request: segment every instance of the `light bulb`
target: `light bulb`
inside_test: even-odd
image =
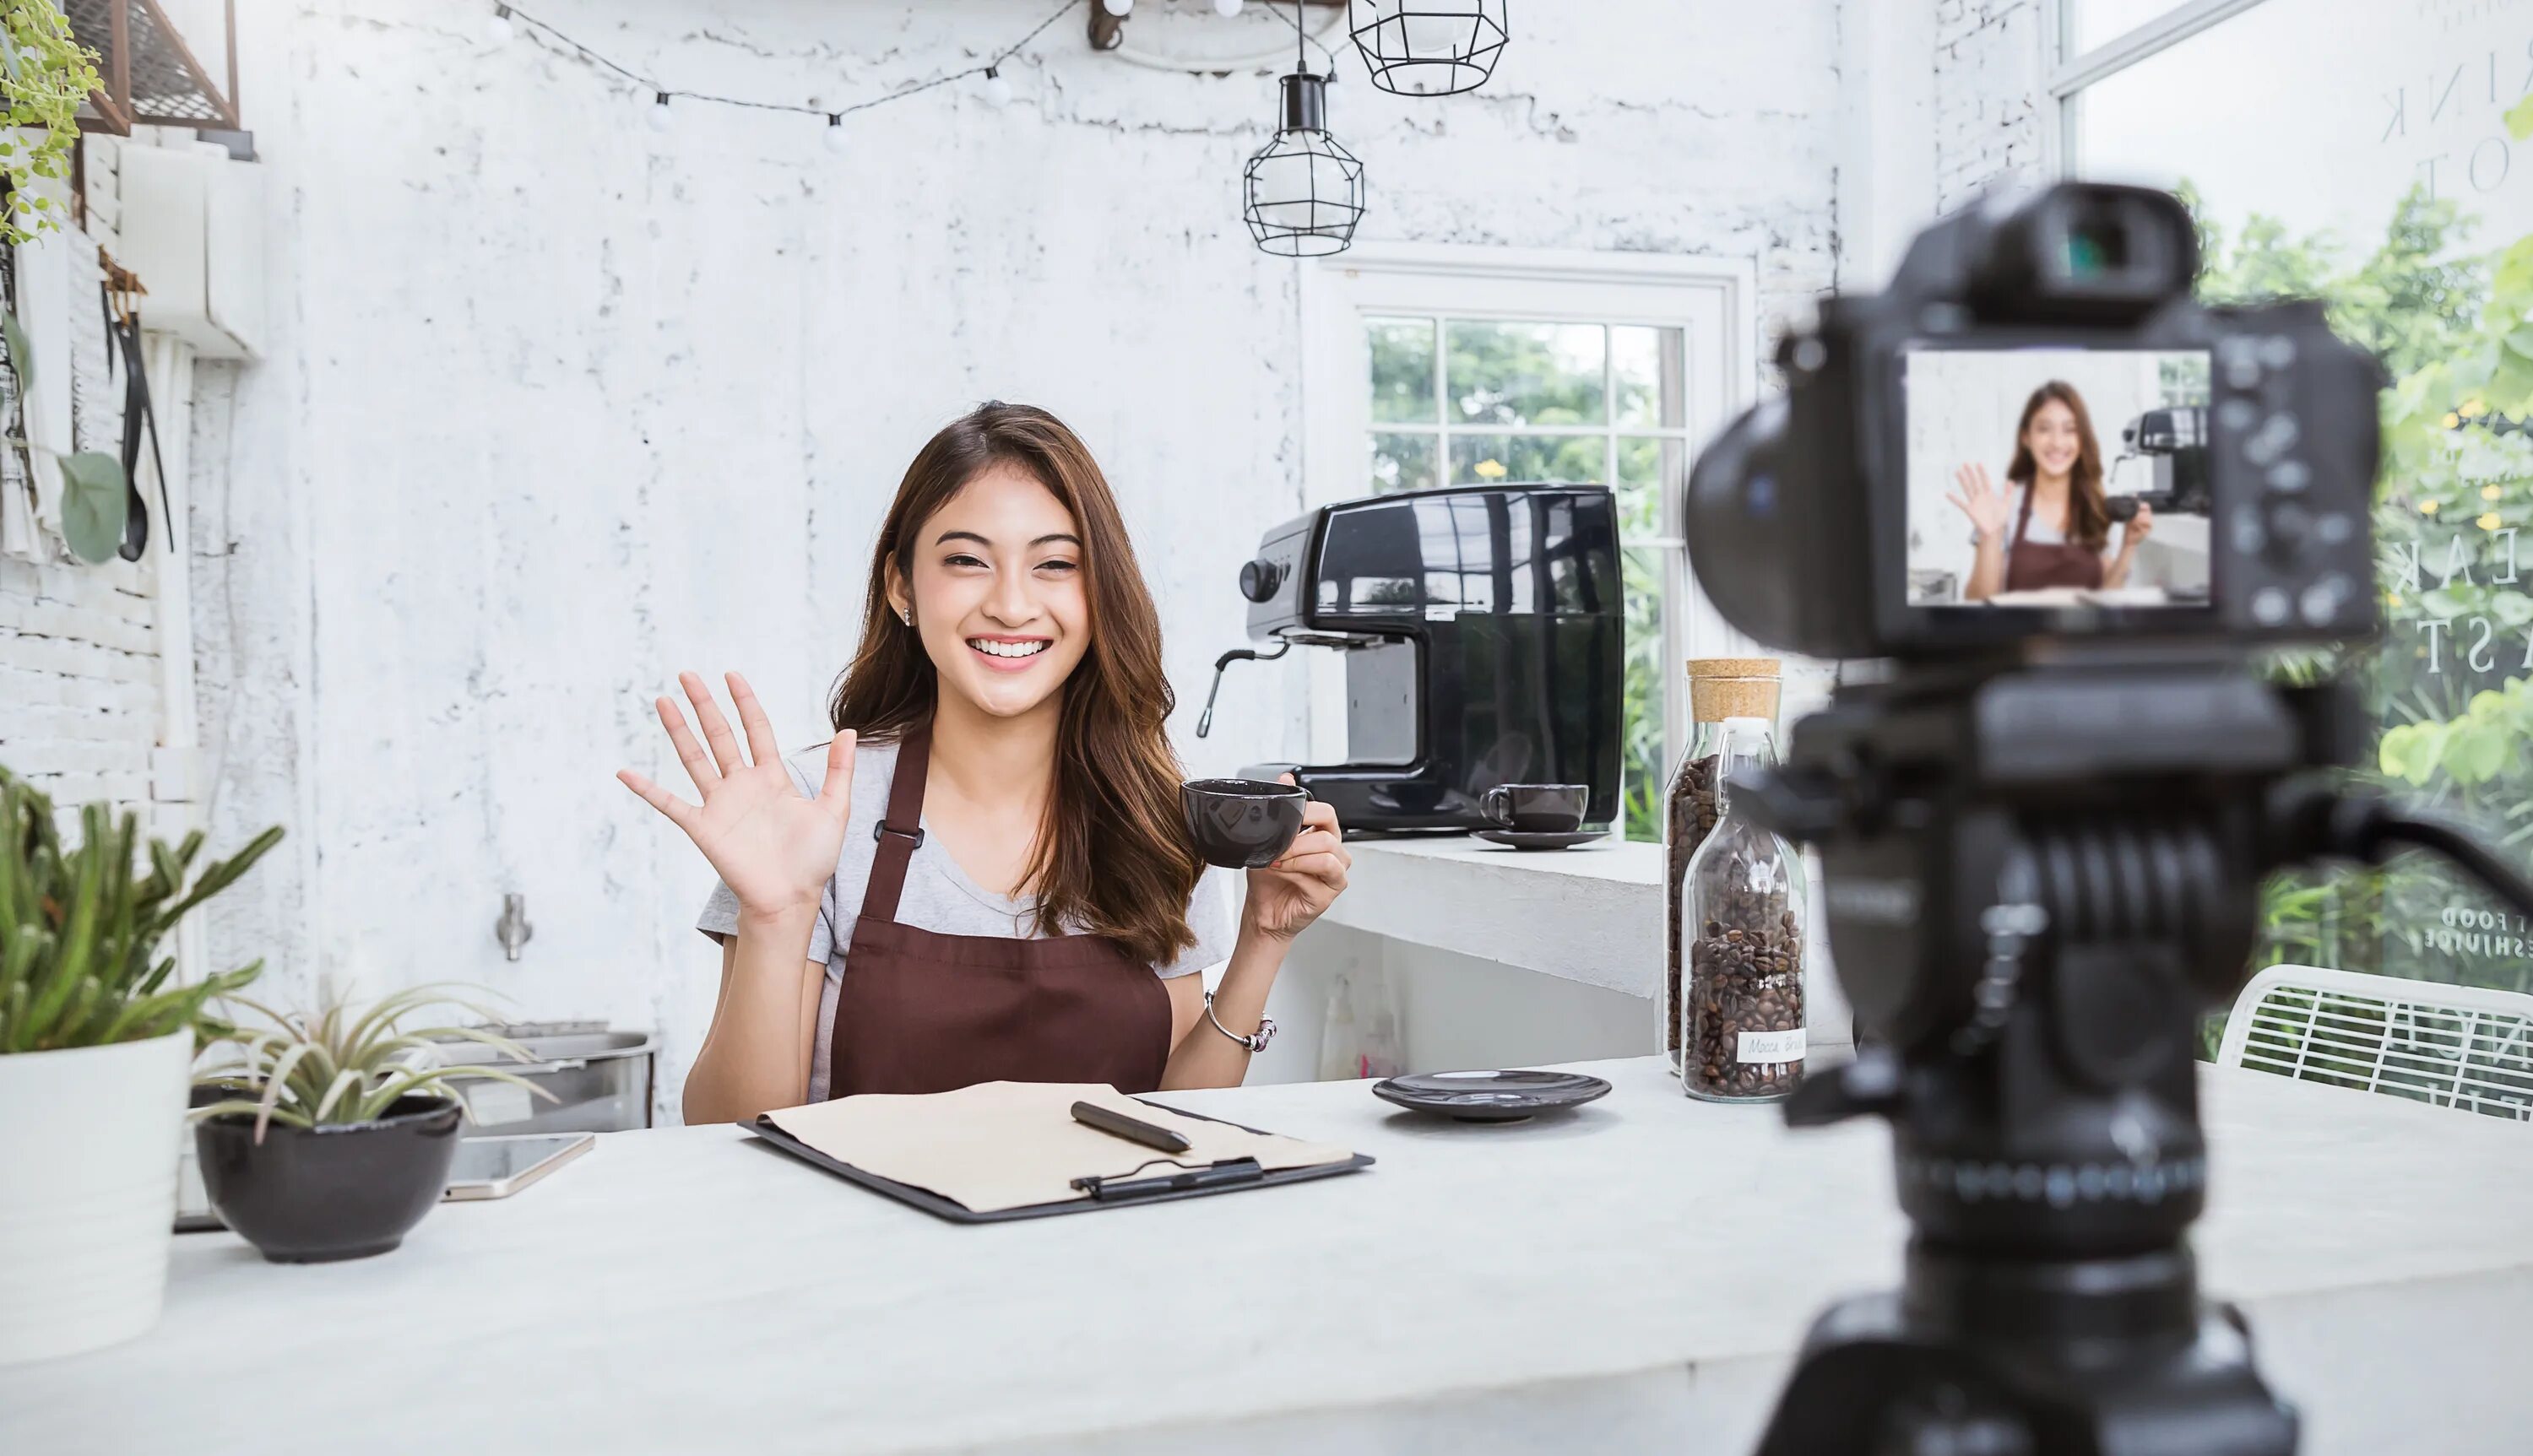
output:
[[[1012,84],[1000,74],[998,68],[988,67],[982,86],[982,97],[987,105],[998,110],[1008,106],[1014,97]]]
[[[1102,9],[1112,17],[1123,18],[1129,15],[1134,7],[1135,0],[1101,0]]]
[[[513,39],[515,32],[509,6],[497,6],[493,15],[487,20],[484,29],[486,40],[494,47],[504,46]]]
[[[1217,15],[1226,19],[1238,16],[1244,8],[1245,0],[1213,0],[1213,9]]]
[[[667,133],[674,127],[675,120],[670,103],[670,95],[666,92],[660,92],[656,96],[654,105],[648,110],[647,123],[654,133]]]
[[[848,149],[849,140],[840,116],[830,115],[824,138],[824,145],[830,152],[841,153]]]

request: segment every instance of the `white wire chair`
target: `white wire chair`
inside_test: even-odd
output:
[[[2297,1078],[2403,1096],[2434,1104],[2533,1123],[2533,995],[2410,980],[2323,967],[2280,963],[2259,973],[2244,987],[2229,1016],[2215,1061]]]

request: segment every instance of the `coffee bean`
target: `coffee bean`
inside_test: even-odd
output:
[[[1676,1064],[1680,1060],[1680,1025],[1676,1011],[1681,1004],[1684,950],[1679,908],[1686,865],[1720,819],[1718,791],[1719,756],[1684,760],[1670,786],[1666,807],[1666,845],[1667,926],[1664,1049]],[[1710,920],[1704,929],[1709,937],[1721,934],[1724,928]]]

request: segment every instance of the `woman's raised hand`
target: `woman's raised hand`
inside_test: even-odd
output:
[[[1993,538],[2001,535],[2008,526],[2008,505],[2004,495],[1993,488],[1984,465],[1969,462],[1958,469],[1956,479],[1961,489],[1958,494],[1948,493],[1946,497],[1965,512],[1981,538]]]
[[[689,729],[682,711],[665,694],[654,701],[661,721],[703,802],[688,804],[630,769],[618,772],[619,781],[685,832],[736,896],[744,911],[767,916],[816,907],[836,870],[850,808],[855,733],[840,730],[830,742],[822,787],[814,798],[801,797],[783,765],[769,721],[742,675],[730,671],[726,680],[748,740],[745,756],[700,676],[690,671],[678,675],[711,749],[709,757]]]

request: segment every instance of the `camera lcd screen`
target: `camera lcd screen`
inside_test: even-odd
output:
[[[1976,612],[1990,608],[2205,610],[2210,603],[2209,423],[2210,357],[2205,350],[2018,349],[1914,349],[1904,355],[1907,507],[1906,590],[1908,606]]]

